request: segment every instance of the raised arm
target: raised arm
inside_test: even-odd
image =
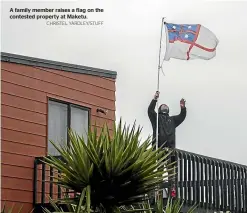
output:
[[[156,92],[154,97],[151,102],[148,108],[148,115],[150,120],[152,124],[155,124],[156,118],[157,115],[155,111],[155,107],[157,102],[157,100],[159,96],[159,92]]]
[[[185,100],[183,99],[181,99],[180,104],[181,109],[180,114],[179,114],[175,116],[173,116],[175,124],[175,127],[177,127],[185,120],[187,112],[187,110],[185,106]]]

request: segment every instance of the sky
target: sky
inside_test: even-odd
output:
[[[200,60],[186,61],[173,59],[163,64],[164,75],[160,75],[160,103],[165,103],[169,105],[171,115],[177,115],[180,111],[179,102],[181,98],[186,98],[187,114],[186,120],[177,128],[177,148],[200,154],[243,164],[247,164],[246,152],[247,148],[246,123],[247,117],[247,74],[246,69],[247,65],[246,54],[247,44],[246,40],[247,34],[246,18],[247,2],[243,1],[236,1],[168,0],[145,1],[141,0],[127,0],[123,1],[109,0],[100,1],[90,0],[72,1],[55,1],[51,2],[43,1],[2,1],[1,44],[1,51],[58,61],[117,71],[116,94],[116,117],[118,121],[120,117],[127,123],[132,125],[134,121],[143,127],[142,138],[146,139],[152,132],[151,124],[147,115],[147,108],[157,88],[157,73],[161,20],[163,16],[167,22],[179,24],[201,24],[214,32],[219,40],[216,57],[209,61]],[[104,13],[94,13],[88,14],[89,20],[96,20],[103,21],[104,25],[94,26],[47,26],[45,20],[9,20],[10,7],[17,8],[104,8]]]

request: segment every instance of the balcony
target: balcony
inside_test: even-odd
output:
[[[218,211],[225,212],[229,211],[232,213],[247,213],[247,166],[242,165],[192,153],[176,149],[175,152],[178,164],[177,169],[176,183],[177,191],[177,197],[183,199],[186,206],[191,206],[196,202],[199,206],[199,212],[214,212]],[[34,207],[36,208],[36,212],[40,212],[41,206],[45,207],[49,207],[47,195],[54,199],[61,198],[63,195],[64,189],[55,185],[48,181],[53,181],[51,177],[55,172],[42,162],[42,158],[36,158],[34,164],[34,191],[33,197]],[[166,187],[168,183],[164,182],[164,187]],[[74,194],[72,191],[72,197]]]

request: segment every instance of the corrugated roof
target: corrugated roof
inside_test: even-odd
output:
[[[1,53],[1,61],[13,63],[26,65],[30,66],[34,66],[59,70],[64,71],[76,73],[85,74],[103,77],[109,78],[116,79],[117,73],[118,72],[108,70],[95,68],[79,65],[61,62],[43,59],[31,57],[20,55],[10,53],[2,52]]]

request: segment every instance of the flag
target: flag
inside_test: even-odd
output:
[[[198,59],[209,60],[215,57],[216,53],[216,48],[219,42],[215,34],[205,27],[199,24],[180,24],[164,23],[163,27],[165,28],[165,32],[166,36],[162,36],[162,43],[163,60],[169,61],[171,57],[172,58],[183,60]]]

